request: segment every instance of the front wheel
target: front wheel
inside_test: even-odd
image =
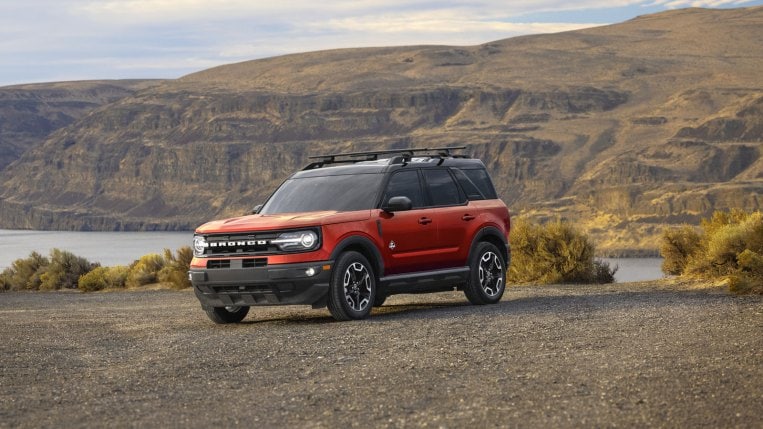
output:
[[[471,257],[470,264],[470,272],[469,279],[464,288],[465,295],[470,302],[475,305],[492,304],[499,302],[505,289],[505,279],[506,275],[505,262],[502,254],[498,248],[493,244],[488,242],[480,242]]]
[[[361,253],[349,251],[340,255],[335,264],[331,279],[327,304],[330,312],[335,319],[341,321],[362,319],[368,316],[375,301],[376,285],[374,273],[369,262]]]
[[[208,316],[213,322],[219,324],[238,323],[244,319],[248,313],[250,307],[246,306],[227,306],[225,307],[213,307],[205,310]]]

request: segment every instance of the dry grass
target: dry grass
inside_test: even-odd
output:
[[[692,227],[669,229],[664,232],[661,252],[664,258],[663,271],[669,274],[700,278],[724,280],[728,282],[730,290],[740,293],[763,293],[763,213],[734,210],[726,212],[720,211],[714,213],[712,217],[702,220],[699,233]]]
[[[520,283],[540,283],[544,284],[565,283],[613,283],[616,269],[611,269],[607,263],[595,260],[595,246],[587,237],[568,223],[557,220],[544,225],[533,223],[521,218],[514,218],[511,234],[512,260],[508,276],[509,281]]]

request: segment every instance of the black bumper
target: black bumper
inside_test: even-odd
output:
[[[322,266],[333,265],[333,261],[320,261],[308,263],[274,265],[262,267],[242,268],[240,261],[232,260],[230,268],[210,269],[191,268],[189,275],[196,295],[203,307],[287,305],[311,305],[315,308],[325,307],[331,274],[331,269],[323,270]],[[317,271],[313,276],[308,276],[306,272],[310,267]]]

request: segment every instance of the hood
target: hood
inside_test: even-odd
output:
[[[206,234],[215,233],[235,233],[261,231],[289,229],[365,220],[370,218],[371,210],[348,212],[326,211],[267,215],[257,214],[221,220],[217,220],[206,223],[196,229],[196,233]]]

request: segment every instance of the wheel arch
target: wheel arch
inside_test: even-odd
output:
[[[349,251],[355,251],[363,255],[371,264],[374,270],[377,280],[384,276],[384,267],[381,253],[372,241],[366,237],[358,236],[350,236],[340,241],[338,245],[334,249],[331,254],[331,259],[336,261],[340,254]]]
[[[511,258],[510,246],[505,237],[499,229],[493,226],[489,226],[483,228],[476,233],[472,241],[469,253],[468,260],[471,261],[472,256],[478,244],[482,242],[489,242],[497,247],[501,252],[505,262],[506,262],[506,270],[510,266]]]

